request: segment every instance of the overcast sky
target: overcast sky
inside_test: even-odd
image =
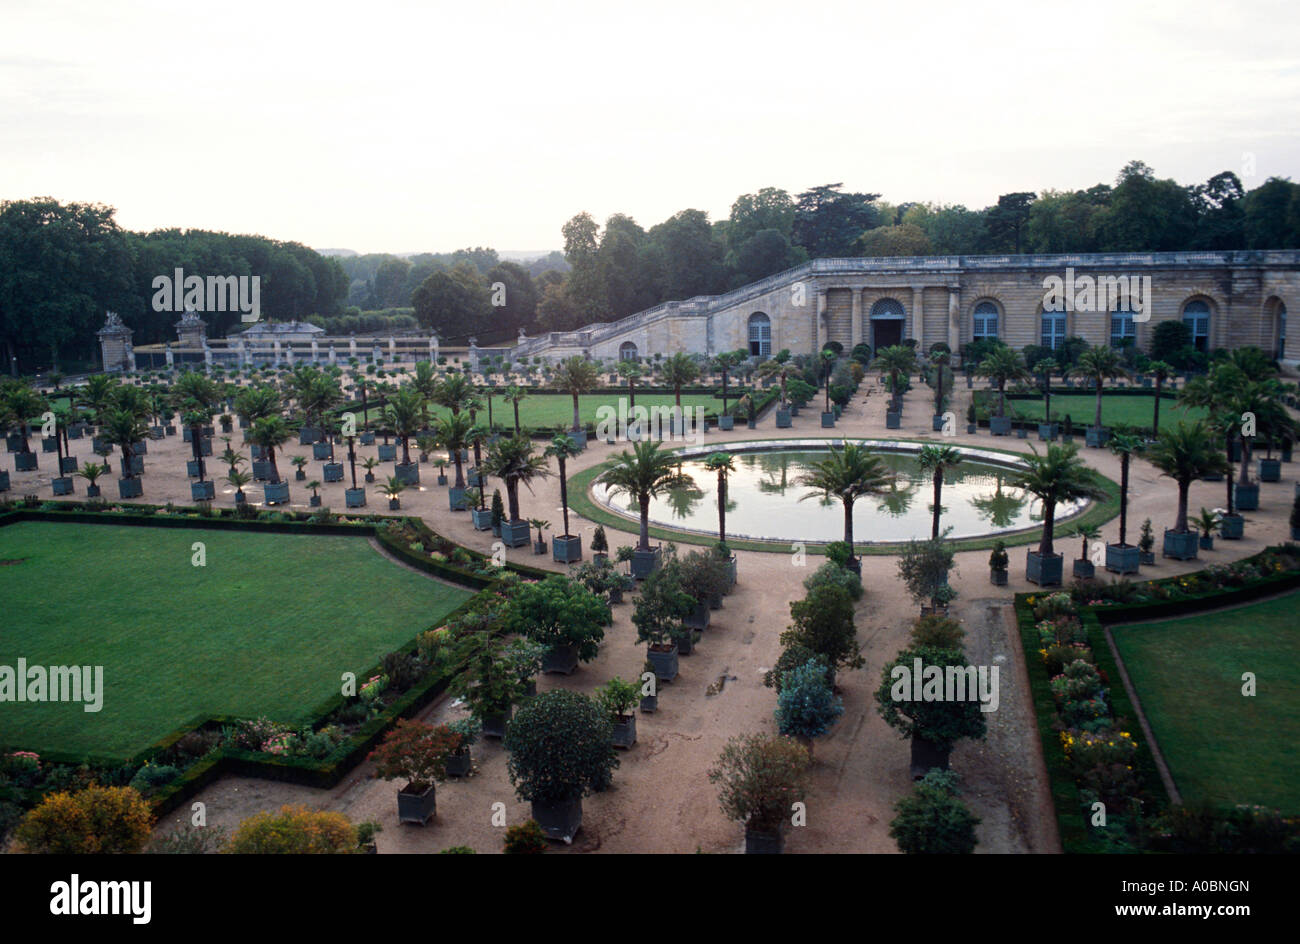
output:
[[[1286,2],[912,2],[882,5],[858,1],[516,2],[190,3],[0,0],[0,200],[40,196],[113,204],[124,227],[141,230],[172,226],[258,233],[314,246],[402,252],[488,245],[504,250],[560,248],[562,223],[576,212],[628,213],[647,227],[688,206],[725,218],[736,195],[770,185],[797,191],[835,181],[888,198],[986,205],[1004,191],[1091,186],[1136,157],[1185,184],[1233,169],[1250,189],[1272,175],[1300,177],[1300,5]]]

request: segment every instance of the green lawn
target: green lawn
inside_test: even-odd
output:
[[[471,592],[433,581],[388,561],[362,537],[289,535],[64,523],[20,522],[0,529],[0,598],[3,602],[0,665],[15,666],[20,656],[30,665],[103,665],[104,695],[102,711],[88,714],[80,704],[0,703],[0,747],[123,759],[200,715],[266,716],[290,723],[307,722],[310,710],[338,690],[343,672],[364,672],[471,596]],[[206,567],[193,567],[191,545],[198,540],[206,545]]]
[[[1113,636],[1177,786],[1185,800],[1207,800],[1223,804],[1262,804],[1293,815],[1300,812],[1300,752],[1295,751],[1300,735],[1300,623],[1295,619],[1300,594],[1295,593],[1242,608],[1171,621],[1113,628]],[[1242,696],[1242,674],[1255,672],[1258,687],[1255,697]]]
[[[520,403],[520,423],[524,428],[569,426],[572,422],[572,397],[566,394],[531,394]],[[581,395],[579,403],[580,414],[584,423],[596,423],[598,406],[608,404],[617,411],[620,397],[619,393]],[[513,406],[500,394],[492,396],[493,422],[500,428],[513,428]],[[721,399],[705,394],[682,394],[683,409],[703,406],[708,412],[719,413],[723,407]],[[671,393],[644,393],[637,391],[636,402],[638,407],[672,407],[676,401]],[[480,422],[487,422],[486,399],[484,395],[484,410],[479,413]],[[369,412],[372,423],[378,419],[381,411],[371,408]],[[447,413],[443,407],[435,407],[432,412],[439,417]],[[733,408],[738,397],[728,396],[728,405]]]
[[[1154,396],[1121,395],[1109,396],[1102,394],[1103,426],[1127,425],[1150,428],[1154,417]],[[1068,413],[1078,430],[1091,425],[1095,414],[1095,394],[1075,395],[1054,395],[1051,400],[1052,414],[1054,422],[1061,422]],[[1198,407],[1184,408],[1175,400],[1166,398],[1160,404],[1160,427],[1175,425],[1183,418],[1193,421],[1205,417],[1205,411]],[[1014,412],[1026,417],[1041,419],[1044,415],[1042,399],[1036,400],[1007,400],[1008,416]],[[996,408],[996,392],[989,401]]]

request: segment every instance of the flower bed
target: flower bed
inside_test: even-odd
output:
[[[1141,830],[1139,820],[1164,814],[1169,804],[1150,747],[1138,730],[1136,714],[1120,680],[1114,655],[1105,635],[1104,625],[1163,617],[1236,604],[1300,586],[1300,546],[1286,545],[1225,566],[1216,566],[1194,574],[1141,583],[1119,581],[1100,587],[1077,583],[1071,590],[1048,594],[1018,594],[1014,603],[1029,673],[1030,685],[1063,846],[1067,853],[1089,853],[1136,850]],[[1106,828],[1092,825],[1096,802],[1105,803]]]

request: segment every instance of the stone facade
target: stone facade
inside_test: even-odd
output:
[[[682,351],[707,355],[743,348],[760,353],[789,349],[792,353],[812,353],[833,340],[848,350],[862,342],[876,349],[912,337],[923,350],[943,341],[956,352],[976,337],[977,326],[991,327],[1013,349],[1044,342],[1045,279],[1074,271],[1076,277],[1150,277],[1149,320],[1132,325],[1137,345],[1146,349],[1158,322],[1188,317],[1188,303],[1208,310],[1208,329],[1202,346],[1210,348],[1255,345],[1293,365],[1300,354],[1300,319],[1286,320],[1286,312],[1300,309],[1300,251],[1216,252],[820,259],[726,294],[667,303],[614,322],[520,340],[514,356],[559,359],[575,354],[611,360],[632,354],[643,357]],[[1063,336],[1079,336],[1096,345],[1109,342],[1113,326],[1109,309],[1065,312]],[[771,341],[763,345],[761,323],[766,317]]]
[[[101,345],[102,366],[105,371],[131,371],[135,369],[135,363],[132,342],[133,330],[127,327],[115,312],[107,312],[105,325],[96,333]]]

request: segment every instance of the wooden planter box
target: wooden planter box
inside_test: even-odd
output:
[[[379,444],[377,448],[378,459],[382,462],[389,461],[395,461],[397,456],[397,445],[391,444]]]
[[[328,460],[332,453],[332,449],[329,443],[321,441],[316,441],[313,445],[313,458],[316,460]]]
[[[1073,562],[1072,572],[1074,577],[1078,579],[1093,579],[1095,576],[1095,566],[1090,560],[1084,559],[1075,559]]]
[[[1261,459],[1259,462],[1259,478],[1261,482],[1276,482],[1280,481],[1281,475],[1281,459]]]
[[[526,546],[531,542],[531,532],[529,522],[525,520],[518,521],[502,521],[500,536],[506,547],[512,548]]]
[[[1036,550],[1029,550],[1027,554],[1026,578],[1030,582],[1040,586],[1061,586],[1063,579],[1063,555],[1055,554],[1048,557],[1042,557]]]
[[[1007,586],[1009,579],[1009,571],[1006,569],[996,569],[990,568],[990,582],[996,586]]]
[[[255,481],[265,482],[270,480],[272,476],[272,467],[270,461],[263,459],[254,459],[252,463],[252,474]],[[197,466],[191,474],[192,475],[197,475]],[[305,480],[305,473],[303,477]]]
[[[901,413],[893,412],[886,412],[886,429],[901,429]]]
[[[365,507],[367,503],[366,498],[366,492],[364,488],[349,488],[345,490],[345,504],[347,508],[358,508]]]
[[[1240,540],[1244,535],[1244,519],[1240,514],[1225,515],[1220,518],[1220,537],[1226,540]]]
[[[411,785],[408,785],[398,792],[398,804],[399,820],[404,823],[410,823],[423,826],[436,815],[436,786],[431,785],[422,793],[413,792]]]
[[[777,428],[792,428],[792,412],[788,409],[778,409],[776,412],[776,418],[775,422]]]
[[[483,737],[503,738],[513,712],[513,707],[503,712],[485,714],[481,720]]]
[[[932,769],[948,770],[950,750],[918,736],[914,735],[911,739],[911,752],[910,773],[914,781],[921,779]]]
[[[53,496],[65,496],[74,494],[74,480],[70,477],[56,477],[51,481]]]
[[[543,657],[542,669],[543,673],[556,673],[569,675],[575,671],[579,662],[576,645],[570,644],[553,647]]]
[[[61,458],[60,463],[60,472],[64,474],[71,474],[76,472],[78,468],[78,460],[72,456],[66,456]]]
[[[661,548],[656,547],[649,550],[634,549],[630,566],[631,575],[638,580],[645,579],[661,565]]]
[[[1122,575],[1139,573],[1141,551],[1137,546],[1131,545],[1106,544],[1106,552],[1105,567],[1107,571]]]
[[[783,836],[779,828],[772,830],[757,827],[745,829],[745,854],[754,854],[777,855],[783,853]]]
[[[0,471],[0,492],[8,491],[11,487],[10,482],[10,473],[7,471]]]
[[[123,499],[141,498],[143,492],[142,481],[137,478],[122,478],[118,480],[119,490],[119,497]]]
[[[318,428],[303,426],[299,432],[299,445],[313,445],[319,443],[322,437],[322,431]]]
[[[272,483],[268,482],[264,487],[264,501],[266,505],[288,504],[290,500],[289,482]]]
[[[1259,501],[1260,487],[1258,483],[1248,485],[1234,484],[1234,504],[1239,511],[1253,511],[1259,509]]]
[[[453,487],[449,488],[448,492],[449,500],[449,507],[451,511],[461,511],[466,510],[467,503],[465,495],[466,489],[462,487]]]
[[[472,770],[472,756],[469,748],[465,747],[450,756],[447,760],[445,770],[447,775],[453,777],[464,777],[469,775]]]
[[[991,434],[997,436],[1005,436],[1011,434],[1012,424],[1011,417],[990,417],[989,426]]]
[[[333,483],[342,482],[344,477],[344,467],[342,463],[326,463],[323,467],[323,481],[327,483]]]
[[[30,471],[35,471],[38,467],[38,461],[37,454],[33,452],[25,453],[21,452],[14,453],[15,459],[15,470],[19,472]]]
[[[215,499],[215,483],[210,480],[199,481],[190,484],[191,492],[191,497],[193,501],[211,501]]]
[[[564,803],[546,804],[535,802],[531,804],[532,817],[550,839],[558,840],[570,844],[581,828],[582,822],[582,799],[578,798]]]
[[[475,508],[471,510],[471,517],[474,528],[479,531],[488,531],[491,527],[491,510]]]
[[[404,464],[398,463],[394,469],[394,476],[405,485],[410,486],[417,486],[420,482],[420,472],[418,463],[413,462]]]
[[[821,415],[821,428],[833,428],[835,424],[836,415],[832,412],[823,412]]]
[[[679,649],[675,643],[670,649],[660,650],[650,646],[647,650],[647,659],[651,665],[657,680],[670,682],[677,677],[679,670]]]
[[[718,417],[718,426],[720,430],[726,431],[730,431],[734,429],[734,417],[729,415],[723,415]]]
[[[636,744],[637,739],[636,714],[620,715],[613,725],[613,745],[617,748],[629,749]]]
[[[1192,560],[1197,558],[1198,544],[1198,534],[1194,531],[1180,532],[1168,529],[1164,530],[1163,550],[1163,556],[1179,560]]]
[[[683,624],[692,630],[703,631],[710,625],[711,619],[710,607],[708,601],[705,601],[697,604],[693,612],[683,620]]]
[[[554,561],[561,563],[570,563],[580,561],[582,557],[581,535],[557,535],[552,538],[552,552]]]

